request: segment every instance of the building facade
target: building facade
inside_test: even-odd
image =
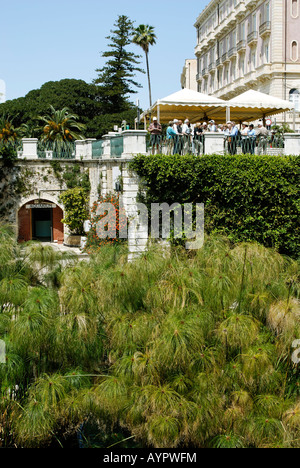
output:
[[[191,90],[196,91],[198,90],[198,86],[196,78],[197,72],[197,59],[187,59],[183,68],[181,76],[181,87],[182,89],[186,88]]]
[[[212,0],[197,19],[195,26],[197,33],[197,45],[195,51],[197,59],[197,81],[198,91],[214,95],[219,98],[229,100],[249,89],[253,89],[294,103],[296,110],[296,129],[300,128],[300,0]],[[293,113],[288,113],[276,117],[276,123],[286,122],[292,125],[294,117]]]

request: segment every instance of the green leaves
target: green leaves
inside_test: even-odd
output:
[[[115,25],[115,29],[111,31],[112,35],[106,38],[111,41],[108,45],[110,49],[102,54],[103,57],[108,59],[105,66],[96,70],[98,73],[98,78],[93,81],[98,86],[98,90],[101,97],[102,105],[105,112],[109,114],[127,111],[129,107],[127,99],[128,95],[136,92],[135,88],[140,86],[135,80],[135,71],[143,71],[138,67],[139,63],[139,56],[129,51],[128,47],[131,43],[131,39],[133,32],[133,23],[126,15],[119,15]]]
[[[282,253],[297,257],[299,253],[300,234],[299,221],[299,204],[300,200],[299,191],[299,157],[255,156],[219,156],[215,155],[200,157],[191,155],[185,156],[176,155],[172,156],[161,155],[145,156],[139,155],[130,163],[131,167],[147,184],[147,204],[166,202],[171,205],[176,202],[183,203],[205,203],[205,224],[207,233],[218,232],[226,234],[234,242],[247,241],[256,241],[268,247],[274,247]]]
[[[95,426],[98,446],[105,447],[117,441],[108,442],[108,433],[124,431],[117,440],[134,438],[137,445],[166,448],[183,446],[229,448],[256,447],[299,447],[300,416],[298,371],[291,359],[291,344],[299,332],[299,264],[255,243],[234,245],[225,238],[218,236],[207,237],[203,248],[191,255],[179,247],[166,252],[155,245],[134,262],[128,263],[125,248],[105,247],[85,261],[67,263],[56,284],[47,283],[47,273],[64,261],[47,248],[33,245],[18,250],[10,230],[0,226],[0,237],[6,249],[5,255],[0,252],[1,266],[0,293],[0,338],[6,344],[6,363],[0,365],[0,424],[5,430],[4,445],[18,444],[23,447],[44,447],[58,440],[63,444],[64,436],[73,437],[78,427],[84,432],[88,422]],[[28,262],[32,268],[32,276],[27,275]]]
[[[61,221],[68,226],[70,230],[73,234],[84,235],[83,226],[84,221],[88,219],[88,197],[86,191],[80,187],[76,187],[68,190],[61,195],[60,199],[64,205],[65,211],[65,218]]]

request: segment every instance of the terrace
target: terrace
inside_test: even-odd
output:
[[[149,154],[158,153],[168,155],[176,153],[182,155],[193,154],[197,155],[212,154],[226,154],[230,152],[230,147],[227,136],[220,132],[216,133],[207,132],[202,134],[199,138],[183,135],[175,139],[168,139],[163,134],[158,143],[158,149],[151,146],[150,137],[147,131],[137,130],[128,130],[120,135],[113,134],[104,136],[103,139],[97,140],[92,139],[76,141],[75,143],[64,146],[55,146],[50,149],[48,145],[35,139],[23,139],[11,145],[17,152],[19,160],[44,160],[77,161],[88,160],[92,161],[105,160],[131,159],[138,154]],[[274,134],[270,132],[264,150],[264,154],[271,155],[300,154],[300,133]],[[236,154],[242,154],[245,149],[247,153],[259,154],[259,139],[254,143],[249,140],[243,142],[241,136],[235,140]]]

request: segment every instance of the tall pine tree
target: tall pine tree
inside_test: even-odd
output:
[[[138,88],[142,86],[134,80],[136,72],[143,72],[145,71],[138,67],[140,56],[129,51],[125,48],[132,44],[132,38],[134,31],[133,22],[127,16],[121,15],[113,26],[117,29],[111,30],[111,35],[106,38],[111,41],[107,46],[111,49],[101,55],[108,60],[103,68],[97,69],[98,77],[93,81],[98,87],[102,105],[102,113],[120,113],[129,109],[131,105],[128,99],[130,95],[138,92],[133,88]]]

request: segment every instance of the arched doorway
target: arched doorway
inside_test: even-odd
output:
[[[23,205],[18,212],[18,238],[19,242],[26,242],[30,240],[36,240],[42,242],[54,242],[62,244],[64,239],[64,227],[61,221],[63,218],[63,212],[61,208],[54,203],[46,200],[33,200]]]

